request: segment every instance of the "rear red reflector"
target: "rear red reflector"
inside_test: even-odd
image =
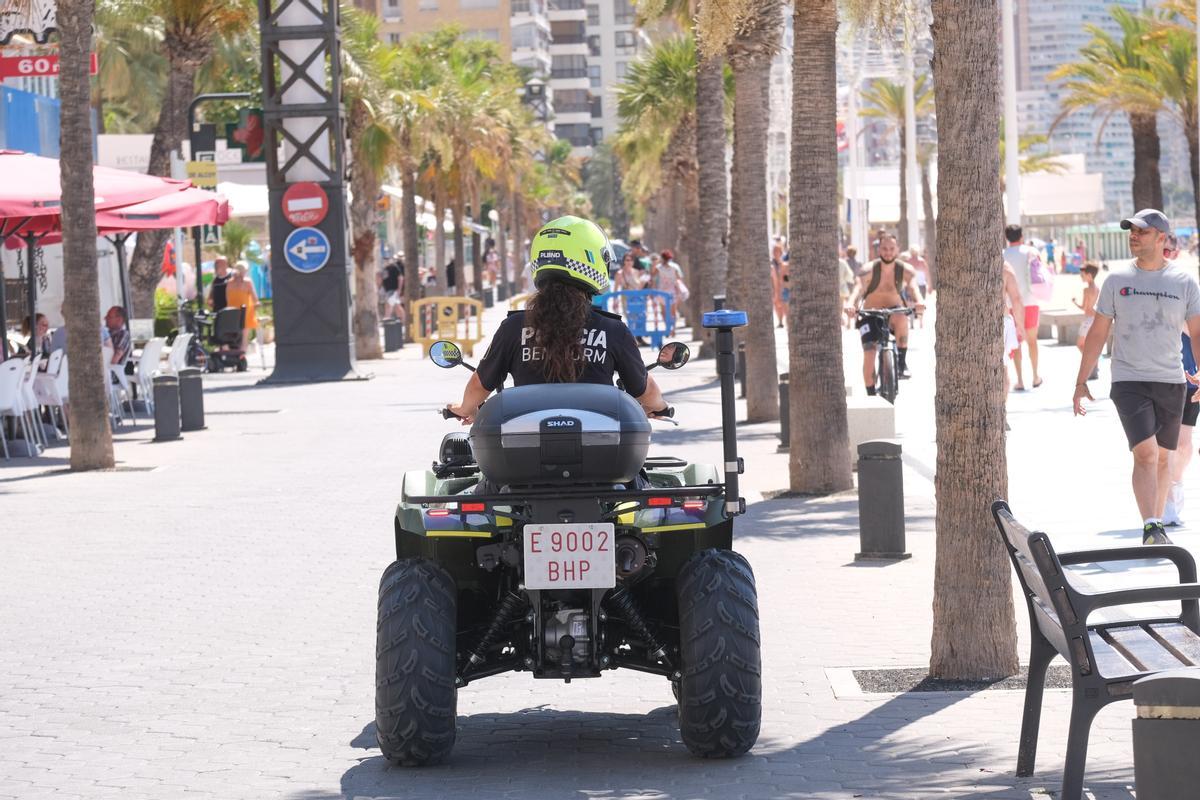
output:
[[[449,509],[441,508],[431,509],[426,512],[428,516],[435,517],[446,517],[451,513]]]
[[[464,512],[484,512],[487,506],[483,503],[460,503],[460,509]]]
[[[686,510],[693,511],[705,509],[706,501],[700,500],[687,500],[682,503],[682,507]]]
[[[649,497],[646,504],[651,507],[663,507],[672,505],[672,498],[668,497]]]

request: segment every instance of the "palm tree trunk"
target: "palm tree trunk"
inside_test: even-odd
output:
[[[900,195],[898,233],[898,243],[901,250],[905,251],[909,249],[908,232],[908,215],[907,168],[908,164],[907,157],[907,150],[906,125],[902,120],[898,128],[899,138],[900,162],[899,169]]]
[[[102,357],[98,324],[101,317],[98,283],[90,94],[88,71],[94,0],[59,0],[57,14],[61,60],[59,78],[61,105],[60,169],[65,287],[64,310],[67,328],[71,438],[70,463],[72,470],[105,469],[115,465],[107,403],[109,374]]]
[[[383,358],[378,315],[377,258],[377,230],[379,219],[377,199],[381,190],[381,181],[360,160],[351,173],[351,185],[353,196],[350,211],[352,238],[351,252],[354,262],[354,301],[353,314],[356,358],[364,360]],[[365,122],[366,108],[356,103],[351,109],[347,127],[347,140],[354,143]]]
[[[440,193],[435,196],[435,229],[434,233],[435,255],[435,268],[437,279],[437,291],[439,295],[444,296],[448,293],[448,288],[446,264],[446,244],[444,228],[445,205]],[[456,265],[456,269],[461,273],[461,268]],[[458,277],[456,272],[456,282]]]
[[[506,297],[511,295],[511,288],[508,277],[508,254],[509,254],[505,221],[507,216],[498,208],[496,246],[499,259],[499,273],[497,277],[497,284],[503,287],[503,292]],[[504,202],[505,192],[499,192],[498,196],[500,204]]]
[[[464,236],[465,218],[464,206],[460,199],[455,199],[452,210],[454,226],[453,239],[453,256],[456,267],[456,289],[455,294],[462,295],[468,295],[471,287],[468,279],[468,273],[465,258],[465,240]]]
[[[1189,116],[1184,128],[1186,138],[1188,143],[1190,172],[1195,208],[1195,216],[1197,223],[1197,230],[1200,230],[1200,131],[1197,126],[1197,118],[1194,114]]]
[[[419,255],[419,233],[417,218],[415,175],[410,167],[406,165],[401,168],[403,242],[405,266],[405,294],[406,305],[411,312],[411,303],[420,298],[421,290]]]
[[[711,56],[699,62],[697,73],[697,148],[699,199],[699,226],[698,249],[694,255],[692,273],[695,284],[690,287],[701,309],[708,309],[713,295],[725,295],[727,261],[728,201],[724,79],[724,59]],[[699,348],[703,357],[713,356],[711,334],[705,336],[705,346]]]
[[[194,52],[190,44],[180,41],[169,33],[164,43],[170,67],[162,108],[151,146],[148,174],[166,176],[170,175],[170,154],[180,149],[182,143],[187,137],[187,109],[194,96],[196,74],[204,59]],[[139,233],[130,264],[131,300],[134,316],[152,317],[154,313],[154,291],[160,279],[163,254],[165,243],[171,234],[171,230],[158,230]]]
[[[836,98],[837,0],[821,0],[794,4],[793,91],[789,238],[791,296],[788,310],[789,354],[790,488],[797,492],[823,494],[850,489],[853,485],[845,395],[838,268]]]
[[[1163,193],[1159,163],[1160,159],[1160,140],[1157,128],[1157,118],[1156,114],[1133,113],[1129,115],[1134,148],[1133,205],[1135,209],[1162,209]]]
[[[925,250],[924,257],[927,265],[928,277],[928,286],[927,291],[935,291],[937,282],[936,277],[936,222],[933,205],[933,197],[930,176],[930,164],[931,156],[920,163],[921,174],[922,200],[924,219],[924,232]]]
[[[1007,676],[1017,671],[1016,636],[1009,561],[989,515],[990,502],[1007,494],[1002,317],[1002,258],[994,242],[1001,241],[1003,218],[1000,202],[999,123],[999,18],[994,0],[933,0],[934,78],[939,148],[938,219],[939,294],[937,303],[935,416],[937,433],[936,508],[936,552],[930,677],[964,679]]]
[[[510,295],[524,291],[523,278],[525,265],[529,253],[524,249],[523,199],[520,193],[514,189],[513,196],[511,233],[513,240],[513,252],[514,288]]]
[[[745,329],[746,356],[747,418],[751,423],[778,419],[778,367],[774,331],[766,179],[766,138],[770,58],[756,51],[731,60],[735,82],[734,135],[730,253],[734,255],[730,273],[739,287],[738,298],[749,315],[749,326]]]

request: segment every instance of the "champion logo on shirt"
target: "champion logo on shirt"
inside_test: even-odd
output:
[[[1178,296],[1167,292],[1155,291],[1146,291],[1127,286],[1123,287],[1119,290],[1119,295],[1123,297],[1134,296],[1144,296],[1155,297],[1161,299],[1169,299],[1180,300]]]

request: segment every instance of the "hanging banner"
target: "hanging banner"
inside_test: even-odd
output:
[[[0,45],[8,44],[12,37],[19,33],[29,33],[37,43],[44,44],[48,41],[50,34],[56,30],[56,0],[0,0]]]

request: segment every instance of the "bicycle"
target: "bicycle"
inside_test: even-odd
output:
[[[898,393],[899,379],[899,366],[894,334],[891,329],[890,320],[893,314],[902,313],[912,317],[917,310],[908,306],[883,309],[860,309],[858,313],[860,317],[869,317],[883,321],[883,339],[878,348],[876,376],[877,394],[888,402],[893,404]]]

